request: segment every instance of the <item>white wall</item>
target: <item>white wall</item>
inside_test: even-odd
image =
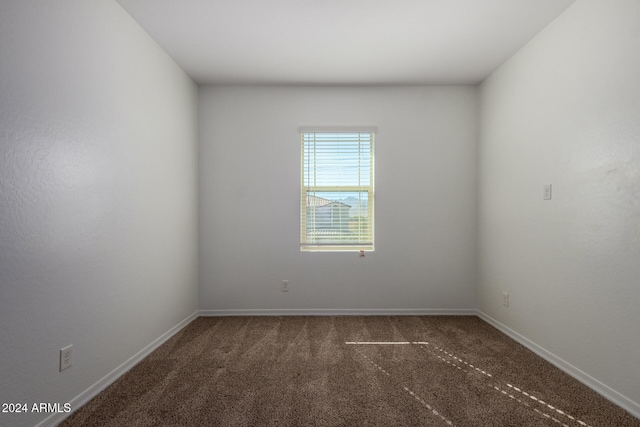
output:
[[[61,1],[3,0],[0,4],[0,367],[0,402],[68,402],[197,310],[197,87],[114,1],[65,0]],[[0,415],[0,426],[34,425],[49,414]],[[63,373],[58,372],[59,349],[71,343],[75,348],[75,364]]]
[[[199,98],[200,149],[199,154],[200,248],[200,308],[215,313],[237,310],[279,311],[292,313],[296,310],[383,310],[471,309],[475,308],[476,168],[476,87],[327,88],[323,87],[214,87],[200,87]],[[376,250],[360,260],[356,253],[301,253],[299,249],[300,125],[352,125],[374,125],[379,127],[376,142],[375,203]],[[290,293],[280,292],[282,279],[290,280]]]
[[[576,373],[640,414],[640,305],[640,3],[636,0],[579,0],[481,85],[481,118],[479,160],[479,262],[478,309],[556,356]],[[553,200],[542,201],[543,184],[553,184]],[[502,292],[510,293],[510,308],[502,307]]]

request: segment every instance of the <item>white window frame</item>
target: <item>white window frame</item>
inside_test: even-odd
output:
[[[370,252],[374,251],[374,241],[375,237],[374,228],[375,223],[374,216],[374,154],[376,127],[370,126],[332,126],[328,127],[304,126],[299,128],[301,141],[300,204],[300,251],[340,252],[366,251]],[[311,185],[308,178],[305,186],[305,134],[324,134],[370,134],[369,159],[369,164],[363,170],[368,170],[367,185]],[[366,193],[367,201],[367,227],[363,234],[355,234],[360,238],[350,242],[333,241],[328,237],[311,237],[307,234],[308,223],[309,195],[313,194],[314,199],[317,192],[321,194],[324,192],[361,193]],[[314,200],[310,203],[315,206],[323,201]],[[335,240],[342,240],[345,235],[339,235]]]

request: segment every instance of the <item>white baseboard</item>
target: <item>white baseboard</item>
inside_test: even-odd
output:
[[[194,312],[137,353],[90,387],[70,401],[72,412],[68,413],[57,413],[53,414],[35,426],[38,427],[52,427],[57,425],[72,414],[74,410],[81,407],[105,389],[161,345],[192,321],[198,317],[198,312]]]
[[[480,318],[549,362],[598,393],[613,403],[624,409],[634,416],[640,419],[640,404],[628,398],[576,367],[557,356],[484,313],[478,310],[476,313]]]
[[[377,316],[403,316],[454,315],[468,315],[473,316],[477,315],[476,309],[213,309],[211,310],[200,310],[199,315],[205,317],[228,316],[364,316],[368,315]]]

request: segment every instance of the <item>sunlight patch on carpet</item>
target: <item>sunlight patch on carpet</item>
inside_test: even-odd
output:
[[[408,341],[353,341],[344,343],[347,345],[416,345],[425,350],[429,351],[441,361],[455,368],[464,372],[469,372],[459,364],[463,364],[471,368],[489,378],[493,378],[493,375],[441,348],[434,344],[428,342]],[[508,387],[518,393],[529,398],[534,401],[584,427],[593,427],[560,409],[559,409],[544,401],[511,384],[507,383]],[[550,420],[564,427],[571,427],[560,420],[549,414],[531,406],[525,401],[502,389],[495,385],[489,385],[494,389]],[[404,390],[406,391],[434,414],[438,416],[449,425],[453,425],[451,422],[440,414],[417,395],[403,385]],[[388,376],[392,376],[389,373],[362,352],[356,349],[357,352],[379,370]],[[448,360],[435,352],[426,346],[433,346],[438,352],[447,356],[455,361]]]
[[[565,416],[571,420],[576,422],[582,426],[587,427],[593,427],[581,420],[577,419],[564,411],[557,408],[530,394],[524,391],[519,388],[507,383],[508,387],[529,398],[538,403],[549,408],[550,409],[555,411],[559,414]]]
[[[439,418],[449,426],[453,426],[453,423],[441,414],[417,394],[405,386],[401,385],[405,392],[406,392],[432,413],[435,416]],[[386,370],[376,363],[370,358],[359,350],[356,348],[356,352],[362,356],[366,360],[376,368],[387,376],[391,378],[391,374],[386,371]]]

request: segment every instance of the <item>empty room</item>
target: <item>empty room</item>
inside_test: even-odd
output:
[[[0,0],[0,426],[342,426],[640,426],[640,0],[210,0]]]

